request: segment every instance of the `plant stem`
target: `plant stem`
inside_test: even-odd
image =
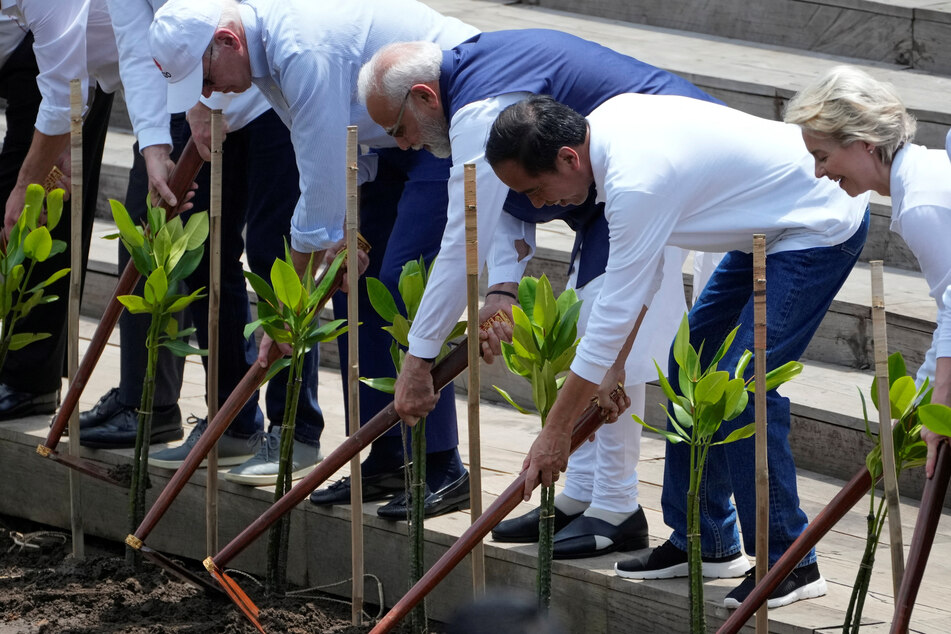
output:
[[[292,361],[288,369],[288,373],[285,406],[280,435],[278,475],[274,495],[275,503],[291,489],[293,467],[293,449],[296,413],[302,381],[301,377],[304,355],[304,351],[295,345]],[[287,567],[290,526],[290,515],[283,515],[269,531],[268,540],[268,559],[266,577],[266,589],[269,595],[283,597],[286,591]]]
[[[855,580],[843,629],[843,634],[859,634],[864,604],[868,591],[875,560],[877,548],[887,515],[888,510],[883,496],[879,503],[878,511],[873,515],[875,496],[874,485],[871,491],[870,510],[867,520],[867,538],[864,552]]]
[[[426,455],[425,418],[421,418],[412,429],[412,469],[409,496],[412,505],[411,512],[408,508],[411,537],[411,586],[423,577],[424,569],[424,515],[425,511]],[[410,621],[412,633],[421,633],[427,630],[426,603],[422,601],[413,610]]]
[[[549,609],[551,596],[551,581],[553,550],[554,520],[554,500],[555,496],[554,485],[547,486],[541,485],[541,506],[539,520],[539,534],[537,580],[538,605],[545,610]]]
[[[706,454],[703,441],[699,439],[695,425],[690,450],[690,481],[687,496],[687,525],[689,592],[691,633],[696,634],[704,634],[706,630],[704,607],[700,518],[700,489],[703,471],[703,464]]]
[[[132,482],[130,488],[129,505],[130,532],[134,533],[145,515],[145,492],[148,487],[148,450],[151,433],[151,424],[155,384],[155,372],[158,361],[158,346],[160,335],[159,329],[161,314],[153,313],[146,341],[147,351],[147,363],[138,416],[138,421],[133,460]],[[141,567],[141,556],[138,550],[127,547],[126,556],[126,563],[138,571]]]

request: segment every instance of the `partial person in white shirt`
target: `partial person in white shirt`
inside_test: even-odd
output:
[[[318,258],[342,245],[345,208],[345,162],[347,125],[358,125],[360,144],[375,148],[376,177],[361,188],[361,232],[371,245],[367,274],[377,277],[395,293],[399,272],[408,259],[434,258],[445,221],[445,195],[449,162],[422,152],[404,156],[384,129],[374,123],[354,97],[358,70],[380,46],[396,41],[425,39],[449,48],[479,32],[474,27],[444,16],[415,0],[365,0],[359,3],[342,3],[325,0],[252,0],[239,4],[223,0],[171,0],[156,13],[149,35],[152,54],[169,83],[169,108],[190,109],[201,93],[245,91],[255,84],[289,128],[300,172],[300,193],[290,227],[291,249],[298,272],[302,274],[312,253]],[[468,474],[459,458],[454,399],[449,388],[443,391],[442,408],[427,423],[427,474],[426,515],[437,515],[468,505]],[[398,428],[375,443],[362,468],[365,501],[391,496],[402,490],[402,449]],[[378,354],[389,347],[389,334],[379,329],[383,323],[370,306],[361,283],[360,365],[363,376],[396,376],[388,355]],[[388,404],[390,397],[361,385],[361,417],[364,422]],[[318,504],[350,503],[349,479],[311,497]],[[405,496],[400,496],[378,510],[382,517],[405,518]],[[272,342],[265,336],[258,353],[263,361]],[[345,309],[344,302],[334,299],[338,315]],[[340,339],[340,350],[346,351],[346,341]]]
[[[0,9],[26,36],[12,51],[3,66],[3,91],[10,101],[7,121],[18,129],[8,130],[3,149],[4,159],[0,189],[5,206],[4,233],[8,232],[22,212],[26,188],[31,183],[44,184],[55,165],[66,175],[58,184],[69,189],[70,80],[81,79],[85,121],[83,131],[84,201],[72,201],[64,207],[63,219],[54,232],[54,238],[69,241],[71,222],[69,208],[73,203],[82,205],[82,270],[76,273],[84,276],[96,205],[102,155],[114,91],[119,87],[118,57],[104,0],[1,0]],[[45,289],[47,295],[57,295],[61,300],[35,307],[17,331],[47,333],[51,336],[9,353],[0,374],[0,420],[53,412],[58,402],[66,354],[69,280],[65,277]],[[56,271],[70,266],[69,249],[37,265],[33,272],[34,280],[43,280]],[[39,92],[38,108],[29,97]],[[7,42],[10,46],[17,38],[15,31]]]
[[[937,324],[932,343],[917,374],[918,385],[929,379],[934,388],[932,402],[951,406],[951,252],[948,248],[948,238],[951,234],[951,164],[945,151],[928,148],[912,143],[917,125],[893,87],[854,67],[840,66],[832,69],[794,96],[787,106],[785,120],[800,126],[805,146],[814,157],[816,178],[829,178],[855,197],[871,190],[891,198],[892,210],[891,230],[901,236],[915,255],[937,306]],[[924,428],[921,433],[928,446],[926,473],[931,478],[938,444],[949,440]]]
[[[610,252],[605,280],[570,371],[545,426],[524,461],[526,498],[537,483],[551,484],[567,464],[571,426],[594,394],[605,409],[613,407],[608,394],[637,335],[639,318],[651,304],[658,284],[666,246],[726,253],[689,315],[692,345],[705,342],[700,365],[707,365],[729,332],[739,326],[733,344],[718,366],[731,372],[745,349],[753,350],[752,234],[765,233],[767,242],[768,370],[800,357],[863,247],[868,229],[867,196],[852,199],[832,183],[814,178],[811,159],[795,126],[764,120],[722,106],[674,96],[627,94],[610,99],[585,118],[549,97],[536,96],[505,109],[495,122],[486,145],[486,157],[503,183],[537,201],[581,201],[594,183],[610,227]],[[774,391],[767,394],[770,491],[770,553],[755,553],[755,458],[752,438],[710,448],[703,478],[701,549],[705,576],[738,576],[747,568],[736,525],[739,518],[747,552],[777,561],[808,524],[796,491],[796,471],[788,440],[790,421],[788,400]],[[689,481],[689,452],[680,444],[667,444],[662,502],[665,522],[673,529],[668,541],[646,556],[616,563],[616,570],[622,577],[646,579],[686,576],[686,500]],[[774,606],[825,593],[826,588],[812,550],[768,600]],[[752,398],[746,411],[715,433],[716,441],[754,420]],[[726,607],[738,607],[756,583],[750,575],[723,601]],[[667,369],[676,387],[677,365],[671,358]]]
[[[220,345],[218,402],[222,403],[256,360],[256,345],[242,334],[251,317],[241,260],[243,250],[252,271],[267,278],[273,259],[283,256],[284,243],[293,210],[298,177],[289,132],[258,90],[251,90],[221,103],[226,133],[223,156],[222,284],[219,330]],[[170,113],[166,105],[167,85],[144,42],[156,11],[165,0],[109,0],[127,105],[137,142],[125,203],[134,218],[144,218],[148,191],[176,203],[167,183],[169,173],[191,133],[207,134],[210,109],[199,103],[189,115],[190,126],[183,112]],[[124,313],[120,319],[121,355],[119,386],[108,391],[92,409],[81,414],[82,444],[97,447],[129,447],[135,441],[136,417],[146,360],[144,343],[149,319]],[[219,464],[233,467],[224,478],[244,484],[267,485],[275,483],[278,469],[275,433],[263,433],[263,416],[256,393],[237,415],[218,445]],[[318,462],[323,419],[317,400],[317,350],[312,350],[306,357],[295,434],[293,478],[300,478]],[[182,358],[160,354],[153,413],[152,442],[182,435],[181,413],[178,404],[182,378]],[[184,444],[151,454],[150,464],[166,468],[178,468],[206,427],[206,418],[200,418]],[[285,402],[286,374],[276,376],[267,386],[266,415],[273,425],[281,426]],[[197,327],[199,344],[204,347],[207,340],[207,300],[191,305],[189,315]],[[208,167],[199,172],[196,195],[189,205],[194,212],[208,209]],[[184,283],[190,289],[208,286],[208,251],[204,261]],[[209,160],[208,138],[198,140],[200,155]],[[119,246],[120,266],[124,266],[130,256]],[[254,239],[244,243],[244,228]]]

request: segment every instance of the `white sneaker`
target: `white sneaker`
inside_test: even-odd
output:
[[[280,454],[280,429],[276,428],[272,433],[260,433],[260,445],[256,454],[244,463],[233,468],[224,474],[224,479],[237,483],[258,486],[276,485],[278,473]],[[292,480],[300,479],[310,473],[323,458],[318,447],[302,443],[294,439],[292,465]]]

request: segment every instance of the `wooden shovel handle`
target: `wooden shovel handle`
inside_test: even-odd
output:
[[[145,540],[188,481],[243,407],[260,386],[272,364],[283,355],[275,343],[270,349],[267,359],[267,367],[262,367],[255,361],[221,406],[184,461],[169,481],[135,532],[134,537],[141,541]],[[340,268],[328,292],[315,309],[318,313],[340,287],[345,271]],[[326,275],[328,269],[324,268],[316,282],[318,286]]]
[[[63,398],[62,403],[54,419],[44,446],[49,451],[55,450],[66,428],[69,419],[75,409],[93,371],[124,308],[117,298],[132,292],[140,276],[131,259],[120,276],[113,295],[103,314],[87,349],[77,369],[75,376]],[[166,213],[168,218],[177,216],[189,190],[204,162],[199,155],[193,140],[190,138],[169,177],[168,185],[179,201],[179,205]],[[158,205],[168,209],[163,199]]]
[[[443,579],[447,576],[492,529],[519,504],[523,495],[526,473],[522,472],[499,496],[496,500],[455,542],[449,549],[385,616],[371,631],[371,634],[381,634],[390,630]],[[575,424],[572,432],[570,449],[573,453],[588,437],[599,429],[604,422],[600,409],[593,402],[582,414]],[[619,387],[615,393],[619,398],[623,389]]]
[[[904,633],[908,631],[911,615],[933,542],[937,525],[943,511],[943,503],[951,475],[951,450],[946,443],[941,443],[938,448],[934,476],[926,481],[922,496],[915,529],[910,544],[910,549],[904,576],[897,595],[895,615],[890,632],[894,634]]]
[[[736,634],[768,598],[770,594],[786,577],[829,530],[869,491],[873,483],[869,471],[863,466],[860,470],[813,520],[755,587],[748,596],[717,631],[717,634]]]
[[[222,569],[236,556],[280,518],[297,505],[359,452],[397,423],[400,419],[392,402],[348,437],[333,452],[318,463],[314,470],[298,483],[212,558],[215,565]],[[436,393],[443,388],[468,366],[466,345],[460,344],[431,369],[431,373]]]

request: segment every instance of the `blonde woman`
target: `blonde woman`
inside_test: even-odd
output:
[[[945,151],[933,150],[911,143],[917,125],[892,87],[853,67],[839,65],[795,96],[787,106],[785,121],[800,126],[806,147],[815,159],[816,178],[830,178],[854,197],[870,190],[892,198],[892,230],[903,238],[915,254],[938,307],[937,325],[932,344],[917,375],[919,385],[927,376],[934,384],[933,402],[951,404],[951,270],[951,250],[946,248],[951,232],[951,163]],[[923,429],[922,436],[928,444],[927,476],[932,477],[937,445],[950,439]]]

